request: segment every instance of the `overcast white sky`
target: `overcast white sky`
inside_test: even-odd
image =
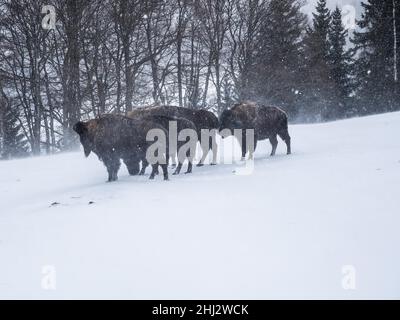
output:
[[[337,4],[339,7],[343,7],[345,5],[351,5],[355,7],[356,11],[357,17],[360,16],[361,10],[361,4],[362,0],[328,0],[327,2],[329,7],[333,10]],[[307,4],[304,9],[305,12],[309,12],[313,11],[318,0],[306,0]]]

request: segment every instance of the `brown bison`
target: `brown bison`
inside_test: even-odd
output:
[[[241,147],[242,151],[242,156],[244,159],[248,151],[252,152],[246,142],[246,129],[254,129],[254,150],[256,149],[257,141],[262,140],[269,139],[272,146],[271,156],[274,156],[277,148],[278,142],[277,136],[279,135],[285,142],[287,146],[287,154],[291,154],[291,139],[288,130],[288,118],[286,113],[279,108],[275,107],[259,106],[253,103],[245,103],[237,104],[229,110],[226,110],[221,114],[219,126],[220,131],[225,129],[229,129],[231,134],[233,134],[232,130],[237,129],[242,129],[242,143]],[[253,157],[251,153],[249,157]]]
[[[139,163],[138,159],[142,159],[146,158],[147,149],[154,143],[146,140],[147,133],[153,129],[161,130],[163,134],[167,137],[167,133],[165,129],[157,123],[146,120],[140,121],[119,115],[113,115],[112,114],[99,116],[98,118],[90,120],[86,122],[78,122],[73,128],[75,132],[79,134],[81,143],[83,146],[86,157],[93,151],[106,166],[108,173],[108,181],[110,182],[118,180],[118,173],[120,166],[120,159],[123,159],[126,164],[134,164]],[[149,179],[154,179],[158,165],[162,165],[164,180],[168,180],[167,164],[164,154],[159,157],[164,157],[164,161],[152,163],[153,170]],[[130,170],[137,170],[133,165]]]
[[[148,116],[165,116],[173,118],[183,118],[192,122],[195,126],[199,141],[201,141],[201,130],[203,129],[212,131],[208,143],[201,143],[202,151],[202,158],[197,166],[202,166],[210,150],[213,150],[213,160],[211,164],[216,164],[217,156],[216,133],[218,129],[218,118],[213,113],[206,110],[198,110],[173,106],[154,106],[156,107],[137,108],[127,114],[127,116],[135,119],[139,119]]]
[[[180,173],[183,164],[186,159],[188,160],[188,166],[187,170],[185,174],[191,173],[195,154],[195,148],[197,141],[196,131],[196,127],[191,121],[184,118],[179,118],[171,117],[160,115],[150,115],[139,118],[142,120],[156,122],[167,130],[172,122],[176,122],[176,128],[178,135],[180,132],[185,133],[183,130],[191,130],[195,136],[195,140],[191,142],[195,145],[191,145],[191,149],[189,149],[184,153],[179,152],[184,145],[190,141],[189,136],[186,136],[186,141],[181,141],[177,135],[176,147],[176,151],[178,151],[178,165],[173,175],[176,175]],[[142,159],[142,168],[139,175],[143,175],[148,164],[146,158]],[[125,163],[129,171],[130,170],[135,169],[139,167],[139,163]],[[168,150],[172,150],[170,145]]]

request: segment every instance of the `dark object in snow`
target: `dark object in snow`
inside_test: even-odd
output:
[[[57,206],[61,204],[57,202],[54,202],[49,206],[53,207],[51,206]]]
[[[165,116],[175,118],[183,118],[189,120],[195,125],[198,138],[198,141],[201,141],[201,130],[213,130],[209,139],[209,143],[202,144],[202,158],[197,166],[202,166],[208,154],[212,149],[213,153],[213,159],[212,164],[216,164],[218,148],[216,142],[216,137],[218,126],[218,119],[212,112],[205,110],[198,110],[174,106],[154,106],[152,107],[147,107],[137,108],[127,114],[127,116],[136,119],[138,119],[150,116]]]
[[[78,133],[86,156],[88,156],[93,151],[105,165],[107,169],[109,182],[118,180],[118,173],[120,166],[120,158],[125,162],[136,161],[136,159],[143,159],[149,146],[154,143],[150,141],[146,141],[146,135],[152,129],[162,130],[167,137],[167,131],[157,123],[146,120],[141,121],[118,115],[109,114],[100,116],[86,122],[79,122],[73,126],[74,131]],[[159,164],[163,168],[164,180],[168,180],[168,174],[165,156],[163,163],[158,163],[152,164],[153,170],[149,179],[154,179]]]
[[[257,141],[262,140],[269,139],[272,146],[271,156],[274,156],[278,145],[277,135],[279,135],[285,142],[287,146],[287,154],[291,154],[291,139],[288,130],[288,118],[286,113],[279,108],[275,107],[259,106],[251,102],[247,102],[245,103],[237,104],[229,110],[226,110],[221,114],[219,128],[220,130],[229,129],[232,135],[234,129],[242,129],[242,141],[241,145],[242,151],[242,157],[245,158],[247,151],[255,151],[257,145]],[[249,147],[246,143],[246,129],[254,129],[254,150],[249,150]],[[249,157],[253,157],[251,153]]]
[[[91,205],[95,203],[94,201],[89,201],[88,205]]]

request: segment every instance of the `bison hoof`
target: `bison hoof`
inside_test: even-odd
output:
[[[154,178],[154,175],[151,175],[149,178],[150,180],[154,180],[155,176]]]
[[[198,165],[197,163],[197,167],[201,167],[205,165],[203,163],[199,163]]]
[[[212,166],[216,166],[218,164],[216,163],[211,163],[210,165]]]

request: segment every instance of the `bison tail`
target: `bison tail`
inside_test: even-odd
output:
[[[288,129],[288,117],[286,113],[282,113],[279,118],[280,118],[279,121],[279,131],[287,131]]]

